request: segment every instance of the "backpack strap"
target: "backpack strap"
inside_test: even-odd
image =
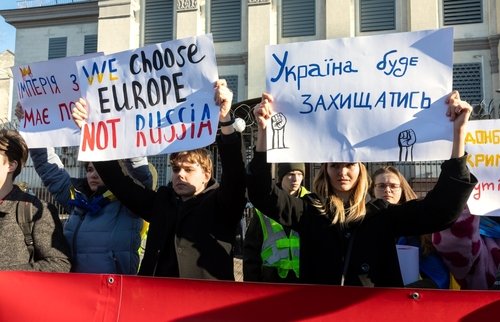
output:
[[[34,226],[33,219],[33,215],[31,209],[31,203],[27,201],[18,201],[16,208],[16,219],[22,231],[23,231],[25,243],[28,249],[30,257],[30,263],[34,261],[34,242],[32,234],[33,226]],[[22,202],[22,208],[20,205]]]

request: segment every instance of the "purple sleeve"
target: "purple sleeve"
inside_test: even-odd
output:
[[[498,267],[500,263],[500,239],[488,238],[479,234],[479,222],[480,217],[470,214],[469,210],[465,209],[453,225],[447,229],[433,234],[432,239],[434,245],[436,249],[442,257],[449,269],[463,289],[486,290],[493,284]]]

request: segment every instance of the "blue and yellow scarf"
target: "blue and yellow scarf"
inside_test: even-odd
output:
[[[87,214],[92,216],[96,214],[103,208],[111,202],[117,199],[116,198],[111,191],[107,190],[103,193],[92,197],[93,198],[88,198],[83,192],[79,191],[72,187],[70,193],[70,200],[68,203],[68,205],[78,208],[82,210]]]

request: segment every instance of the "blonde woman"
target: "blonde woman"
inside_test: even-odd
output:
[[[461,212],[477,180],[469,172],[466,166],[466,158],[464,148],[465,126],[469,118],[472,107],[466,102],[461,100],[458,92],[453,92],[448,99],[448,110],[447,114],[454,123],[454,135],[451,159],[444,162],[439,180],[433,190],[423,200],[412,200],[399,205],[392,205],[381,199],[367,203],[369,179],[365,166],[361,162],[341,163],[324,163],[313,183],[313,193],[299,198],[291,197],[273,185],[271,177],[271,166],[266,161],[266,130],[268,119],[273,123],[272,96],[264,93],[260,104],[254,108],[254,114],[259,124],[255,154],[248,167],[247,186],[250,200],[257,208],[282,224],[289,226],[301,235],[300,269],[301,281],[307,283],[364,286],[403,287],[396,251],[395,240],[396,236],[419,235],[443,229],[451,224]]]

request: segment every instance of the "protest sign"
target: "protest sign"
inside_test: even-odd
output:
[[[468,206],[471,213],[477,215],[500,216],[500,120],[496,119],[490,120],[475,120],[468,123],[466,139],[467,163],[471,172],[477,177],[478,181],[468,201]]]
[[[384,161],[412,161],[448,159],[451,150],[452,124],[445,115],[447,107],[445,101],[451,91],[452,79],[453,33],[451,28],[435,30],[315,41],[266,46],[266,90],[273,95],[275,113],[269,123],[267,134],[268,162]]]
[[[181,39],[77,62],[78,74],[83,92],[89,107],[89,121],[82,129],[79,160],[86,161],[121,159],[140,156],[161,154],[193,149],[206,146],[214,142],[218,125],[219,109],[214,100],[214,83],[218,77],[213,43],[211,34]]]
[[[19,130],[30,148],[76,146],[80,144],[80,131],[71,118],[71,111],[75,101],[81,97],[75,62],[88,57],[94,57],[102,54],[96,53],[87,55],[62,58],[16,66],[12,69],[19,102],[23,106],[24,116],[20,123]]]

